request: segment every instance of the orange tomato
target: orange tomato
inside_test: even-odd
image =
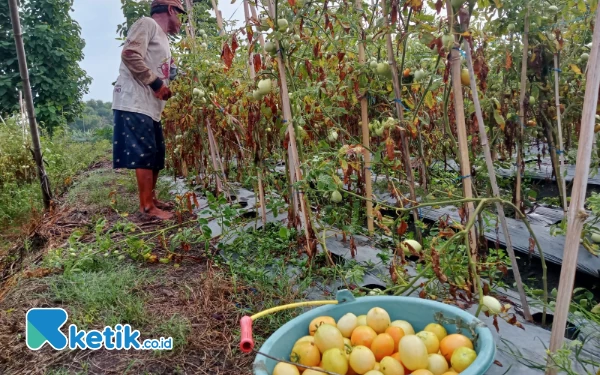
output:
[[[370,348],[378,362],[382,359],[387,356],[391,356],[394,352],[394,347],[395,345],[393,337],[387,333],[382,333],[377,335],[373,341]]]
[[[457,349],[461,347],[467,347],[473,350],[473,344],[470,339],[465,336],[461,334],[450,334],[440,341],[440,352],[445,358],[450,363],[453,352]]]
[[[406,78],[409,76],[411,71],[410,68],[406,68],[403,72],[403,77]]]
[[[350,337],[352,346],[362,345],[371,348],[372,343],[377,336],[376,332],[372,328],[368,326],[359,326],[352,332],[351,339]]]
[[[385,333],[391,335],[394,340],[394,352],[398,352],[398,345],[400,340],[404,335],[405,337],[405,333],[403,329],[397,326],[391,326],[386,329]]]

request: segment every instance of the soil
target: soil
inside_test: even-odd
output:
[[[132,263],[155,276],[152,283],[146,287],[145,311],[152,323],[146,327],[137,327],[145,338],[153,338],[143,332],[152,332],[153,326],[166,322],[173,316],[184,316],[189,323],[189,333],[185,336],[186,342],[177,350],[159,354],[149,351],[69,350],[57,351],[46,345],[39,351],[28,350],[25,341],[25,313],[32,307],[66,307],[51,300],[46,277],[60,274],[62,270],[42,268],[40,264],[47,250],[63,246],[74,230],[89,227],[100,217],[105,217],[109,227],[124,216],[109,208],[93,208],[79,203],[73,206],[59,203],[52,212],[41,219],[25,237],[31,240],[27,248],[22,240],[16,243],[0,261],[0,362],[0,374],[16,374],[74,373],[97,374],[249,374],[255,356],[242,354],[238,349],[239,336],[237,332],[242,313],[236,304],[241,296],[249,294],[239,280],[234,283],[228,273],[214,264],[204,251],[204,244],[192,247],[179,261],[179,265],[155,263]],[[149,232],[174,224],[148,220],[135,213],[126,218],[144,231]],[[120,199],[137,199],[136,195],[122,187],[116,187]],[[104,161],[91,166],[87,173],[110,168],[110,162]],[[85,236],[80,241],[93,241],[93,230]],[[86,172],[78,178],[86,179]]]

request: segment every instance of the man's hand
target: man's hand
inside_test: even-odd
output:
[[[154,92],[154,96],[159,99],[165,101],[172,97],[172,95],[173,95],[171,91],[164,83],[159,77],[155,81],[150,84],[150,86],[153,90]]]

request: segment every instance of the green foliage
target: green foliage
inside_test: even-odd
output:
[[[146,321],[146,313],[144,307],[145,294],[142,287],[149,281],[148,273],[132,265],[127,265],[120,262],[106,261],[100,269],[71,273],[53,277],[48,280],[51,297],[54,301],[64,304],[68,304],[69,315],[73,323],[84,329],[99,323],[111,326],[128,323],[134,326],[142,326]]]
[[[72,122],[68,124],[70,129],[84,132],[88,130],[98,130],[111,127],[113,126],[113,113],[111,107],[113,103],[107,102],[105,103],[100,100],[93,100],[93,99],[84,103],[82,113]]]
[[[41,192],[31,151],[31,141],[29,135],[23,136],[23,128],[16,124],[14,120],[8,119],[6,125],[0,124],[0,224],[5,225],[16,224],[28,218],[33,210],[40,210],[42,206]],[[110,143],[105,140],[94,142],[77,143],[72,141],[71,134],[61,129],[56,131],[52,138],[42,134],[41,139],[42,151],[45,162],[46,172],[50,178],[52,188],[54,193],[59,195],[70,185],[74,176],[106,153],[110,148]]]
[[[91,80],[78,64],[83,58],[84,41],[80,36],[80,26],[69,15],[74,0],[31,0],[22,3],[20,17],[30,79],[37,119],[41,126],[51,132],[58,127],[73,121],[82,110],[81,99],[88,89]],[[4,1],[0,3],[0,57],[0,73],[0,96],[2,100],[0,107],[0,114],[10,114],[19,111],[19,97],[18,90],[23,90],[22,86],[8,6],[8,2]]]

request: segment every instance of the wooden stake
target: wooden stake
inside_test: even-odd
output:
[[[262,177],[262,163],[259,163],[257,170],[257,176],[259,192],[259,196],[261,208],[261,214],[263,225],[265,227],[267,222],[265,201],[263,184]],[[248,55],[248,64],[250,77],[254,82],[256,75],[254,68],[254,64],[253,53]],[[244,0],[243,3],[246,25],[251,27],[249,20],[250,18],[249,13],[248,0]]]
[[[524,127],[526,122],[525,101],[527,86],[527,74],[528,48],[529,16],[530,9],[528,3],[526,3],[527,11],[525,18],[525,22],[523,38],[523,48],[521,72],[520,93],[520,106],[519,113],[520,125],[517,138],[517,156],[516,175],[515,198],[515,205],[520,211],[521,207],[521,169],[523,162],[522,156],[523,152],[524,136]],[[519,219],[519,214],[515,212],[515,217]]]
[[[216,174],[217,188],[217,194],[223,191],[223,186],[221,180],[219,176],[219,172],[224,173],[219,167],[217,160],[216,149],[216,143],[215,145],[212,129],[210,125],[210,121],[207,116],[206,122],[208,138],[209,140],[209,147],[212,161],[214,170]]]
[[[460,178],[462,182],[464,198],[472,198],[472,189],[471,170],[469,156],[469,144],[468,146],[464,109],[461,75],[460,56],[459,50],[460,46],[456,40],[456,35],[454,46],[450,53],[451,75],[454,102],[456,123],[458,136],[458,140],[461,174]],[[477,240],[474,227],[472,227],[469,234],[470,255],[474,264],[477,264]],[[449,28],[450,32],[454,32],[454,19],[453,12],[450,0],[446,0],[446,4],[449,23]],[[474,211],[474,207],[472,202],[468,202],[464,206],[468,219],[472,216]],[[472,275],[475,281],[478,275]]]
[[[566,185],[564,175],[564,154],[562,132],[562,123],[561,119],[562,115],[560,109],[559,86],[559,74],[558,53],[554,53],[554,66],[555,88],[555,104],[557,112],[558,141],[559,143],[557,152],[559,156],[560,165],[559,170],[560,176],[557,176],[557,181],[562,188],[562,195],[563,209],[565,217],[567,216],[568,208],[567,196],[566,191]]]
[[[361,105],[361,113],[362,135],[364,150],[364,159],[365,169],[364,173],[365,179],[365,187],[367,219],[367,226],[369,234],[372,235],[374,231],[373,213],[372,196],[373,198],[372,189],[371,158],[370,143],[368,109],[368,105],[366,96],[363,96],[360,101]],[[365,48],[362,39],[363,35],[360,35],[359,48],[359,62],[363,67],[365,64]],[[362,9],[362,0],[356,0],[356,8],[360,10]],[[359,26],[359,30],[361,34],[364,34],[362,27]]]
[[[494,197],[501,198],[497,181],[489,144],[478,95],[476,80],[473,67],[472,56],[469,41],[465,38],[463,43],[470,80],[470,86],[478,124],[480,138],[480,142],[483,148],[490,181]],[[509,231],[505,216],[503,205],[499,201],[496,205],[498,216],[504,235],[506,242],[506,247],[510,258],[514,276],[519,294],[525,319],[531,322],[533,322],[523,285],[515,254],[512,245]],[[463,31],[467,31],[467,25],[463,25]]]
[[[414,176],[411,163],[410,154],[410,150],[405,128],[404,119],[403,107],[400,101],[401,95],[401,88],[399,83],[397,63],[394,54],[391,34],[387,31],[386,36],[387,55],[392,74],[392,80],[395,97],[394,101],[397,114],[402,127],[401,134],[401,143],[402,143],[405,168],[406,173],[409,186],[410,197],[413,205],[416,205],[417,200],[414,185]],[[386,1],[382,1],[383,13],[386,29],[389,25]],[[422,242],[422,235],[418,226],[415,226],[416,241]],[[412,211],[414,221],[415,223],[419,221],[418,209],[416,208]]]
[[[41,149],[41,145],[35,112],[27,64],[18,9],[18,5],[16,0],[9,0],[10,15],[12,24],[20,74],[23,84],[26,106],[29,120],[29,124],[32,141],[34,159],[36,164],[38,177],[39,178],[42,192],[43,203],[46,210],[50,208],[52,197],[50,182],[45,170]]]
[[[211,0],[214,13],[217,21],[217,25],[219,29],[219,35],[223,35],[225,31],[224,31],[223,27],[223,23],[221,15],[221,13],[218,8],[215,0]]]
[[[253,3],[249,4],[249,5],[252,16],[257,22],[260,22],[260,18],[259,20],[258,18],[256,9]],[[264,52],[265,43],[264,38],[261,31],[261,33],[257,34],[259,35],[258,38],[262,48],[263,48],[263,54]]]
[[[573,290],[581,234],[584,223],[588,215],[584,209],[591,159],[591,152],[594,140],[595,113],[599,94],[600,76],[600,27],[595,27],[593,32],[592,47],[589,60],[586,86],[580,132],[579,144],[576,161],[576,169],[571,197],[571,202],[568,213],[568,223],[557,298],[550,342],[550,352],[554,353],[561,348],[563,342]],[[557,369],[551,366],[546,370],[546,374],[553,375],[557,374]],[[600,7],[596,7],[596,20],[600,20]]]
[[[284,123],[287,123],[287,130],[289,137],[289,146],[288,148],[291,161],[291,166],[296,172],[289,174],[297,181],[302,181],[302,175],[299,162],[295,131],[292,121],[291,111],[285,66],[281,52],[281,45],[278,40],[274,40],[278,52],[276,59],[280,79],[281,99],[283,110]],[[307,211],[308,207],[304,193],[300,190],[298,193],[300,203],[300,207],[303,214],[304,228],[306,238],[307,254],[311,257],[312,255],[310,230],[311,222]],[[273,0],[269,0],[269,10],[270,16],[274,21],[277,26],[277,17]]]

